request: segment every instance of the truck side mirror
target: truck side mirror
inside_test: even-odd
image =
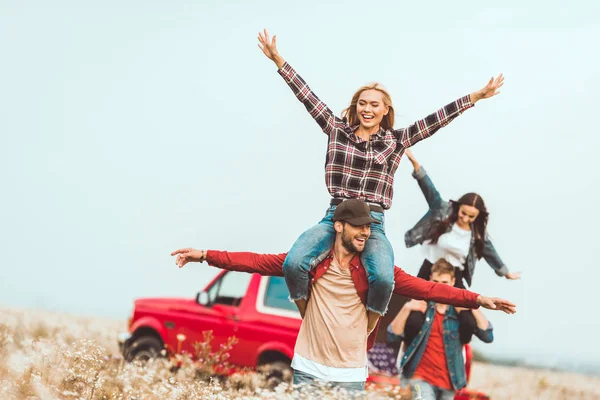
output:
[[[203,291],[202,291],[198,293],[196,297],[196,302],[201,305],[205,306],[209,306],[210,302],[210,300],[207,292]]]

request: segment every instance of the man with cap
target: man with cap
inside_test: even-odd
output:
[[[374,343],[378,327],[369,330],[366,306],[368,287],[368,278],[359,258],[371,233],[371,223],[381,223],[372,217],[368,205],[357,199],[349,199],[337,205],[331,221],[336,233],[333,247],[310,272],[310,295],[296,343],[292,363],[294,371],[294,384],[314,384],[321,380],[350,391],[363,390],[368,373],[367,364],[367,351]],[[483,307],[515,313],[515,305],[505,300],[485,297],[469,291],[427,281],[414,277],[395,267],[395,286],[394,293],[411,298],[449,304],[460,307],[474,308]],[[200,262],[207,261],[209,265],[229,270],[283,277],[282,267],[286,254],[272,255],[241,252],[237,253],[186,248],[173,251],[172,256],[177,255],[176,264],[180,267],[191,261]]]

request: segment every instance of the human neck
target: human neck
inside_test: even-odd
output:
[[[334,258],[337,262],[342,268],[347,268],[351,260],[355,257],[356,253],[348,251],[342,244],[340,239],[336,239],[334,246],[333,252]]]
[[[377,125],[369,128],[362,126],[364,125],[360,125],[355,133],[355,134],[361,138],[365,140],[369,140],[371,135],[376,134],[379,130],[381,125]]]
[[[455,225],[459,228],[465,231],[471,231],[471,226],[469,224],[465,225],[462,225],[457,222],[455,222]]]
[[[436,306],[436,311],[441,314],[445,314],[447,310],[448,306],[449,305],[437,303]]]

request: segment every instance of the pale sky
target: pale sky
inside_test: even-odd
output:
[[[515,316],[486,313],[495,326],[495,343],[476,347],[489,355],[509,355],[563,367],[567,361],[599,365],[600,349],[595,342],[600,324],[594,314],[600,276],[593,253],[599,220],[593,201],[600,196],[596,99],[600,90],[598,45],[600,6],[598,2],[506,1],[494,6],[481,1],[404,3],[395,1],[362,2],[198,1],[0,1],[0,175],[3,191],[0,210],[0,304],[127,319],[135,297],[194,296],[217,271],[203,264],[177,269],[168,253],[183,246],[237,251],[286,252],[299,234],[322,218],[329,200],[323,177],[326,138],[257,46],[256,32],[265,27],[277,35],[279,51],[331,108],[340,113],[358,87],[372,81],[382,82],[391,92],[397,112],[396,127],[406,126],[461,96],[482,88],[491,76],[503,72],[506,80],[500,96],[481,102],[413,150],[445,198],[456,198],[469,190],[481,193],[490,211],[489,231],[508,268],[524,273],[521,282],[499,279],[482,260],[477,267],[472,290],[509,299],[519,305]],[[386,232],[395,249],[396,264],[415,275],[424,257],[419,248],[405,249],[403,235],[427,209],[406,159],[397,171],[393,206],[386,214]]]

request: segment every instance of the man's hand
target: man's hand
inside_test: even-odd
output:
[[[503,311],[508,314],[512,314],[516,313],[516,305],[506,300],[498,298],[491,298],[479,295],[477,299],[477,304],[487,309],[494,310]]]
[[[513,280],[519,280],[521,277],[521,273],[519,272],[510,272],[505,275],[506,279]]]
[[[497,78],[492,77],[486,86],[482,89],[478,91],[474,92],[470,95],[471,101],[474,105],[478,101],[482,99],[486,99],[494,96],[499,93],[499,88],[503,86],[504,78],[501,73]]]
[[[176,265],[181,268],[189,262],[202,262],[206,260],[206,250],[199,250],[191,248],[182,248],[184,249],[179,249],[172,252],[171,256],[177,255],[176,261]]]
[[[273,37],[271,41],[268,33],[265,28],[264,31],[258,33],[258,38],[259,42],[258,46],[268,58],[272,60],[276,64],[279,69],[281,69],[285,63],[285,61],[279,54],[277,50],[276,43],[276,34]]]
[[[416,311],[425,313],[427,309],[427,304],[425,301],[419,300],[410,300],[410,301],[406,303],[405,307],[410,311]]]

